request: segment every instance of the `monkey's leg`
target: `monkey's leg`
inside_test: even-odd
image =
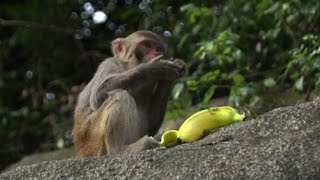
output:
[[[137,106],[133,98],[127,91],[121,90],[118,90],[111,92],[108,98],[103,104],[101,108],[101,115],[100,113],[101,121],[99,127],[101,127],[100,131],[104,133],[104,141],[107,154],[113,154],[123,152],[136,152],[145,149],[151,148],[159,144],[158,142],[151,137],[146,137],[140,138],[146,134],[146,127],[148,123],[142,121],[147,121],[140,118],[139,117]]]

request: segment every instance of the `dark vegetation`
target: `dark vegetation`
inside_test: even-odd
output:
[[[144,0],[140,1],[124,0],[108,0],[90,1],[95,11],[103,11],[107,16],[107,21],[97,25],[83,7],[87,1],[81,0],[68,1],[64,0],[5,0],[0,2],[0,141],[0,169],[25,155],[33,152],[46,151],[71,146],[70,131],[72,124],[72,114],[77,94],[93,75],[99,62],[105,57],[111,56],[110,41],[119,36],[124,36],[139,29],[149,29],[163,36],[170,46],[169,56],[179,57],[187,61],[189,69],[189,76],[177,83],[173,90],[166,119],[173,119],[183,115],[186,109],[195,105],[203,109],[212,98],[222,96],[229,96],[230,103],[236,107],[254,108],[261,100],[261,94],[271,94],[284,91],[295,91],[307,97],[320,89],[320,2],[316,0],[305,1],[297,0],[271,0],[251,1],[241,0],[219,1],[192,1]]]

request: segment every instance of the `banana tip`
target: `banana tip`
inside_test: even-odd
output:
[[[243,120],[245,117],[245,113],[241,113],[243,114],[236,114],[234,118],[236,122],[237,121],[243,121]]]

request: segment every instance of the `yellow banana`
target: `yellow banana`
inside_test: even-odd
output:
[[[169,130],[165,132],[162,136],[160,144],[161,147],[164,147],[171,143],[175,143],[179,138],[183,142],[189,143],[198,140],[204,136],[206,132],[220,127],[225,126],[238,121],[242,121],[246,116],[243,114],[239,114],[237,110],[232,107],[228,106],[223,106],[221,107],[212,107],[208,109],[200,111],[194,114],[187,119],[181,126],[178,131],[176,130]]]

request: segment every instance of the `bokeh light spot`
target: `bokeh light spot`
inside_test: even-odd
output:
[[[85,27],[89,27],[90,25],[89,21],[88,20],[84,20],[82,23],[83,26]]]
[[[102,11],[98,11],[94,13],[93,16],[93,22],[96,24],[101,24],[105,22],[106,22],[107,18],[107,15]]]
[[[140,3],[139,4],[139,8],[143,10],[144,9],[148,6],[144,3],[142,2]]]
[[[167,37],[171,37],[171,35],[172,35],[170,31],[164,31],[164,36]]]
[[[70,15],[70,19],[74,20],[78,18],[78,14],[76,12],[72,12]]]
[[[90,29],[88,28],[83,28],[82,30],[82,34],[87,37],[91,36],[92,33]]]
[[[56,96],[55,95],[55,94],[51,92],[47,92],[46,94],[46,98],[49,100],[54,100]]]
[[[33,77],[33,72],[30,70],[29,69],[26,73],[26,77],[29,79],[32,79]]]
[[[89,2],[88,2],[84,4],[84,8],[87,13],[89,14],[93,14],[95,10],[91,3]]]
[[[107,24],[107,28],[113,31],[114,29],[115,31],[116,25],[116,24],[112,22],[108,22]]]
[[[84,12],[81,12],[81,17],[82,19],[86,19],[90,16],[89,15],[86,11],[82,11]]]

